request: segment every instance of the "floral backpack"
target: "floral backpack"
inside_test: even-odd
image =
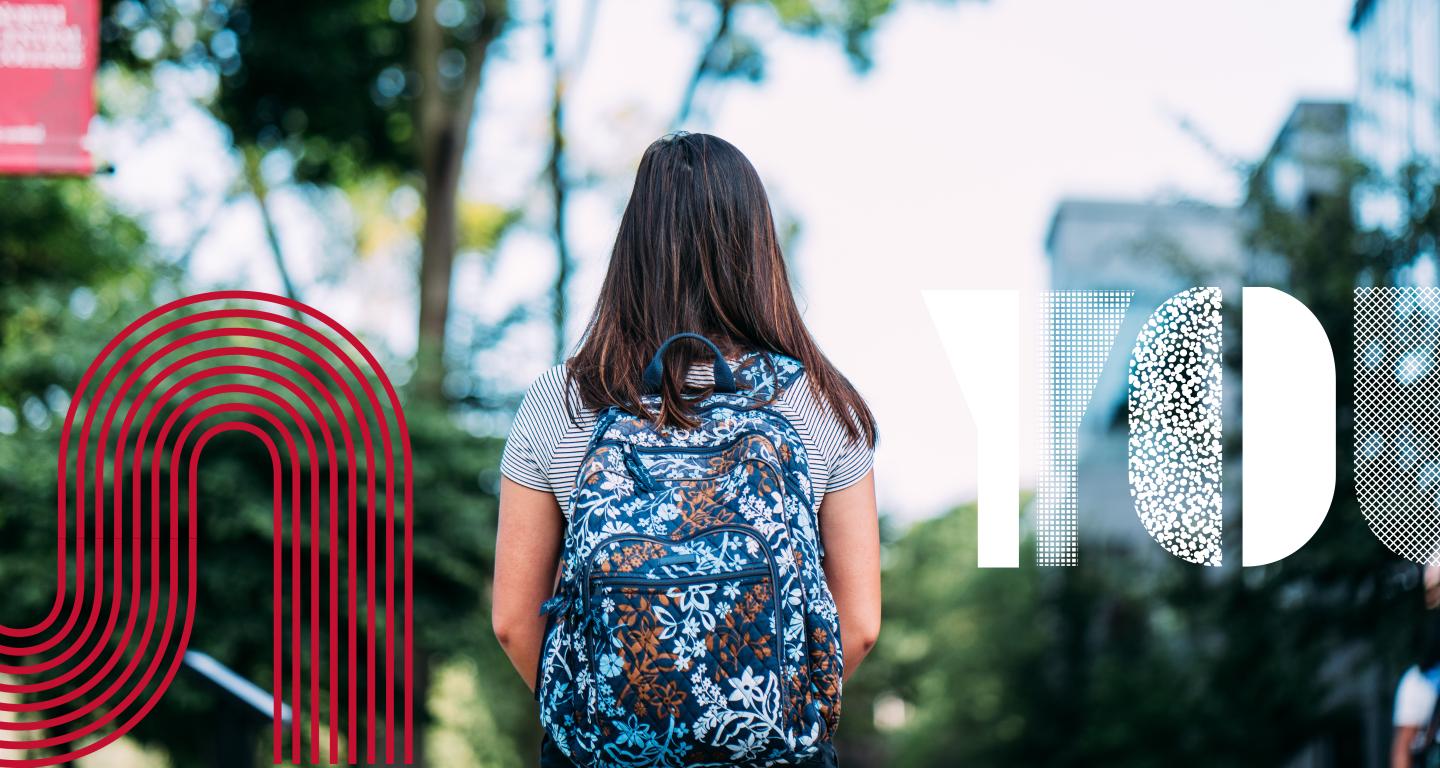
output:
[[[801,363],[789,357],[751,352],[732,371],[711,340],[685,332],[665,340],[643,374],[646,393],[660,391],[664,351],[679,338],[703,341],[715,355],[713,392],[695,404],[696,429],[663,428],[614,407],[600,413],[574,486],[558,591],[541,609],[548,616],[536,689],[542,724],[558,748],[580,767],[737,765],[758,766],[794,764],[814,755],[830,737],[839,717],[842,665],[837,609],[825,581],[805,447],[795,426],[772,405],[775,397],[801,375]],[[658,405],[658,395],[647,394],[647,405]]]

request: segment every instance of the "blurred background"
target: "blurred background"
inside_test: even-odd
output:
[[[1372,537],[1354,500],[1351,455],[1352,290],[1359,285],[1434,285],[1440,220],[1433,167],[1440,158],[1440,0],[1083,0],[329,0],[104,0],[91,151],[105,172],[83,179],[0,178],[0,618],[34,617],[53,596],[54,451],[70,392],[90,359],[123,324],[164,300],[213,288],[249,288],[288,295],[325,311],[361,335],[402,387],[415,441],[417,686],[424,737],[418,762],[438,766],[533,766],[539,737],[531,698],[489,632],[498,451],[526,384],[571,350],[583,332],[641,151],[675,127],[720,134],[750,155],[771,194],[807,320],[825,350],[870,400],[883,429],[876,469],[884,518],[885,624],[877,649],[847,687],[840,753],[846,766],[1385,766],[1394,682],[1416,658],[1423,623],[1418,572]],[[1171,294],[1199,284],[1225,290],[1231,342],[1238,342],[1240,285],[1281,287],[1307,304],[1330,334],[1338,373],[1337,496],[1327,522],[1304,550],[1274,566],[1238,568],[1238,486],[1227,473],[1226,567],[1202,569],[1167,556],[1138,523],[1126,482],[1125,356],[1146,314]],[[926,288],[1018,288],[1023,290],[1134,289],[1135,298],[1080,431],[1080,565],[1037,569],[1029,541],[1018,570],[975,569],[974,431],[918,292]],[[270,680],[268,625],[232,609],[239,599],[264,601],[270,511],[264,457],[238,440],[207,451],[202,500],[218,517],[199,531],[206,557],[193,644],[257,683]],[[80,766],[214,765],[217,725],[241,715],[201,677],[184,675],[139,730]],[[1227,397],[1227,469],[1239,467],[1239,412]],[[229,748],[268,763],[267,728]],[[1232,343],[1225,388],[1237,393],[1242,364]],[[1028,380],[1046,374],[1026,349]]]

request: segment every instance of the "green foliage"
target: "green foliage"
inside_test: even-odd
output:
[[[66,374],[77,378],[90,356],[73,354],[76,339],[100,337],[93,330],[124,307],[132,306],[150,295],[152,277],[139,256],[145,237],[135,222],[113,213],[89,184],[71,180],[0,180],[0,259],[0,405],[16,410],[30,398],[44,398],[49,387]]]
[[[884,552],[884,624],[878,645],[845,688],[844,715],[838,738],[842,754],[871,751],[877,737],[898,765],[928,765],[949,755],[957,764],[974,760],[1020,737],[1030,713],[1014,699],[1024,691],[1012,686],[1025,661],[1042,655],[1047,635],[1034,618],[1040,584],[1035,570],[983,571],[975,569],[974,506],[967,506],[912,526]],[[903,728],[895,732],[877,731],[872,715],[887,697],[892,707],[903,700],[907,717]]]
[[[107,0],[103,3],[102,60],[131,71],[148,72],[165,64],[212,71],[220,81],[213,112],[232,132],[236,145],[288,149],[296,160],[297,181],[346,184],[373,172],[402,172],[417,168],[415,104],[422,89],[412,56],[415,0],[343,0],[321,3],[227,0],[200,5],[179,0]],[[728,16],[745,5],[767,7],[786,32],[835,41],[858,72],[873,65],[869,42],[880,21],[895,8],[895,0],[845,0],[836,4],[808,0],[714,0],[715,8]],[[511,15],[505,0],[441,2],[438,17],[445,32],[438,70],[441,89],[453,90],[462,81],[468,46],[485,33],[482,22]],[[765,76],[765,50],[760,40],[727,22],[703,62],[704,76],[761,81]]]
[[[371,171],[413,169],[415,161],[411,108],[417,88],[411,68],[406,8],[413,14],[414,4],[384,0],[347,0],[319,3],[252,2],[225,0],[200,6],[187,2],[122,0],[104,3],[102,60],[133,71],[146,72],[165,64],[212,71],[221,82],[212,109],[231,131],[236,145],[288,149],[296,160],[296,179],[326,183],[351,180]],[[473,19],[457,26],[456,37],[473,34]]]
[[[870,48],[870,39],[880,20],[894,8],[896,0],[847,0],[837,3],[822,3],[811,0],[768,0],[775,10],[782,25],[788,30],[804,34],[831,37],[839,42],[855,69],[861,71],[868,70],[873,64]]]
[[[1074,568],[974,569],[975,508],[968,506],[916,525],[886,550],[885,624],[879,645],[847,688],[842,750],[868,764],[1010,766],[1151,766],[1161,752],[1169,765],[1278,765],[1332,724],[1337,714],[1324,709],[1322,667],[1336,650],[1325,629],[1281,609],[1271,594],[1178,562],[1162,564],[1123,550],[1089,551]],[[871,713],[902,700],[907,717],[897,730],[877,730]],[[1021,562],[1033,562],[1033,542],[1026,541]]]
[[[1165,605],[1165,581],[1134,577],[1144,569],[1125,552],[1091,553],[1074,569],[975,569],[975,507],[967,506],[916,525],[886,550],[884,630],[874,653],[846,690],[847,718],[841,731],[842,749],[870,755],[872,764],[1011,766],[1152,765],[1156,747],[1164,744],[1168,759],[1181,764],[1209,764],[1212,744],[1194,736],[1192,721],[1175,715],[1198,705],[1205,670],[1192,663],[1194,628],[1177,623],[1173,607]],[[869,717],[877,702],[902,700],[907,717],[897,731],[876,730]],[[1033,562],[1033,542],[1026,541],[1021,562]]]
[[[84,369],[114,333],[174,291],[170,275],[150,260],[141,229],[113,211],[86,181],[5,180],[0,190],[10,204],[0,211],[0,341],[0,539],[0,578],[10,585],[0,607],[0,622],[23,626],[44,615],[55,592],[55,458],[63,415]],[[485,690],[504,694],[485,701],[484,717],[502,734],[532,737],[530,698],[489,632],[488,585],[493,558],[499,440],[469,435],[445,412],[417,406],[408,412],[417,487],[414,548],[418,695],[425,697],[428,667],[452,658],[476,660],[484,669]],[[200,479],[199,568],[193,647],[210,653],[251,680],[264,684],[271,680],[270,568],[273,521],[269,457],[258,441],[238,435],[220,437],[205,450]],[[207,684],[183,673],[134,735],[165,748],[177,765],[201,764],[209,760],[220,701]],[[504,740],[496,748],[524,749]],[[416,707],[423,728],[426,708]]]
[[[0,435],[12,433],[1,445],[14,446],[38,436],[48,440],[68,403],[68,392],[105,340],[142,309],[166,283],[165,273],[147,262],[142,231],[135,222],[114,212],[88,182],[73,180],[26,180],[0,178],[0,275],[0,407],[7,415],[0,417]],[[54,468],[54,446],[42,451],[19,450],[12,456],[19,464],[5,463],[0,482],[29,487],[33,481],[45,497],[53,496]],[[20,466],[33,467],[43,456],[43,471],[18,471]],[[18,497],[0,491],[0,505]]]
[[[782,29],[793,34],[833,41],[845,54],[852,67],[859,72],[866,72],[874,63],[870,45],[872,36],[883,18],[893,10],[896,0],[844,0],[840,2],[817,2],[813,0],[752,0],[748,3],[731,0],[714,0],[714,4],[723,14],[748,5],[769,8]],[[722,78],[738,78],[758,82],[766,76],[764,47],[759,40],[739,30],[731,30],[712,52],[713,60],[708,63],[710,74]]]
[[[56,584],[56,448],[71,389],[105,341],[144,308],[168,283],[166,274],[149,263],[140,226],[112,210],[89,182],[77,180],[0,178],[0,299],[0,470],[0,581],[6,584],[4,600],[0,600],[0,624],[26,626],[44,617],[54,599]]]

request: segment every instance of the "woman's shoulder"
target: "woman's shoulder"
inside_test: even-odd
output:
[[[570,385],[567,373],[567,364],[559,363],[548,368],[535,378],[526,390],[527,399],[532,396],[541,397],[561,397]]]
[[[526,390],[520,409],[520,417],[544,414],[567,413],[583,418],[589,412],[584,407],[574,383],[568,375],[566,365],[561,363],[550,367],[535,378]]]

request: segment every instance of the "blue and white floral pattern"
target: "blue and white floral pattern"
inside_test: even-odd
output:
[[[561,584],[550,602],[537,689],[542,723],[558,747],[578,765],[594,768],[723,765],[762,766],[791,764],[810,757],[831,734],[838,720],[842,669],[838,616],[821,567],[822,554],[804,444],[794,426],[768,403],[801,374],[800,362],[781,355],[750,353],[736,365],[737,394],[714,393],[695,406],[701,424],[693,429],[658,429],[653,422],[610,408],[599,420],[571,497],[572,516],[565,540]]]

